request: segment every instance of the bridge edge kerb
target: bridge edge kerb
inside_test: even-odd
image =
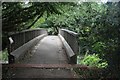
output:
[[[64,38],[59,34],[58,35],[58,36],[62,42],[64,47],[67,54],[68,59],[70,64],[76,64],[77,62],[76,58],[76,54],[74,53],[72,49]]]
[[[43,34],[39,36],[38,36],[35,38],[26,43],[22,46],[18,48],[14,51],[9,54],[15,57],[14,58],[15,62],[14,60],[15,63],[21,59],[17,59],[22,57],[23,56],[24,56],[28,49],[29,49],[35,45],[39,42],[39,40],[43,39],[46,35],[47,37],[47,34]],[[28,46],[29,43],[30,46]],[[20,54],[15,54],[18,53]],[[30,45],[30,43],[31,43],[31,44]],[[24,49],[25,49],[25,50],[24,51]],[[21,51],[22,51],[22,52],[21,53]]]

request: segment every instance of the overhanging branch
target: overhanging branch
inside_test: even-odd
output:
[[[45,12],[43,12],[35,19],[37,20],[32,21],[34,22],[25,29],[27,29],[31,28],[31,25],[32,27],[43,14]]]

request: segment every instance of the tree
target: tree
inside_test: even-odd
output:
[[[59,28],[65,28],[76,32],[80,34],[79,38],[78,42],[79,40],[80,45],[79,45],[81,50],[80,51],[80,55],[83,54],[98,54],[101,59],[102,57],[103,61],[107,61],[109,65],[108,66],[110,70],[114,72],[113,74],[118,71],[119,68],[118,67],[120,63],[119,64],[119,60],[120,54],[119,56],[120,51],[119,48],[120,42],[119,42],[120,37],[119,32],[120,34],[120,26],[119,28],[120,22],[119,24],[120,18],[120,2],[112,3],[109,2],[105,4],[100,4],[92,2],[90,3],[86,2],[84,3],[72,5],[73,4],[67,4],[63,6],[62,7],[64,11],[65,12],[60,15],[51,15],[48,19],[47,17],[47,21],[45,21],[45,24],[47,24],[47,26],[51,26],[58,29]]]
[[[48,17],[51,14],[58,14],[62,13],[60,12],[58,3],[41,2],[40,3],[38,2],[31,2],[27,4],[26,4],[22,2],[3,2],[2,5],[2,34],[3,38],[2,36],[3,48],[2,46],[3,50],[6,46],[5,44],[7,44],[7,39],[8,39],[7,37],[9,33],[9,32],[18,31],[19,31],[31,28],[36,22],[37,21],[39,21],[37,20],[45,14],[43,13],[47,13]]]
[[[20,30],[27,29],[31,28],[32,24],[33,26],[34,24],[44,13],[45,12],[47,12],[47,14],[51,14],[55,13],[59,14],[61,12],[58,10],[58,6],[57,3],[50,3],[44,2],[45,3],[40,2],[42,3],[35,2],[24,5],[26,4],[19,2],[3,2],[2,5],[2,21],[3,31],[15,31]]]

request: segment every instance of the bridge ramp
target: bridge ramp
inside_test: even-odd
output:
[[[22,63],[28,63],[32,64],[30,63],[35,64],[62,64],[63,63],[64,64],[68,62],[67,59],[65,51],[63,47],[63,45],[61,41],[58,36],[48,36],[46,37],[45,37],[41,40],[39,42],[31,51],[31,54],[29,55],[30,54],[26,55],[30,57],[25,59],[24,60]]]
[[[26,56],[20,63],[20,64],[24,63],[22,64],[68,64],[68,60],[62,43],[58,36],[47,36],[45,37],[41,40],[39,42],[36,46],[34,46]],[[28,68],[15,68],[17,69],[13,70],[12,75],[11,73],[12,78],[76,78],[77,76],[73,70],[67,69],[44,69]]]

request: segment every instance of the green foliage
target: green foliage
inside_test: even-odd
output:
[[[31,28],[39,28],[37,27],[46,28],[44,26],[40,26],[41,24],[45,22],[45,18],[43,17],[42,17],[39,19],[38,20]]]
[[[47,15],[54,14],[60,14],[60,11],[58,10],[59,6],[58,8],[59,4],[58,6],[57,3],[41,2],[42,3],[38,2],[30,2],[27,4],[26,4],[23,2],[3,2],[2,5],[2,24],[4,27],[2,28],[4,32],[5,31],[15,31],[27,29],[31,28],[36,22],[36,20],[37,22],[39,18],[42,17],[45,12],[46,12]]]
[[[102,60],[102,59],[99,58],[98,54],[95,54],[91,55],[85,55],[85,57],[78,63],[85,65],[95,67],[102,68],[106,68],[108,64],[107,62]]]
[[[49,35],[50,34],[57,34],[59,28],[65,28],[73,31],[79,33],[78,41],[80,45],[79,46],[81,50],[80,51],[80,55],[85,55],[85,53],[90,54],[91,54],[95,53],[99,55],[99,59],[96,55],[95,54],[93,58],[89,57],[87,58],[95,60],[91,63],[92,65],[95,61],[96,60],[98,60],[98,64],[100,61],[101,63],[98,65],[95,63],[98,66],[102,66],[103,65],[107,63],[102,63],[102,60],[100,59],[107,60],[109,66],[117,65],[119,60],[118,60],[120,56],[119,57],[120,49],[119,51],[120,45],[120,21],[120,2],[102,4],[100,4],[93,2],[85,2],[80,4],[76,3],[54,3],[50,4],[42,3],[32,3],[28,6],[30,7],[22,7],[20,4],[22,3],[3,3],[2,6],[3,6],[2,10],[3,17],[2,15],[3,21],[3,30],[8,30],[12,31],[10,29],[15,30],[20,29],[25,29],[30,25],[36,20],[37,16],[41,14],[41,12],[45,12],[44,15],[35,22],[37,24],[33,24],[32,27],[33,28],[38,28],[36,27],[44,28],[48,28]],[[52,11],[56,13],[57,13],[59,7],[60,5],[61,11],[62,9],[61,14],[57,14],[51,15]],[[16,25],[16,18],[19,23],[20,24]],[[23,9],[27,9],[27,12],[26,10],[22,12],[21,13],[20,10],[25,10]],[[22,18],[24,21],[19,20]],[[56,4],[57,5],[53,7],[54,4]],[[28,16],[32,16],[30,18],[30,20]],[[17,14],[15,13],[20,13],[21,14]],[[14,13],[15,14],[17,15],[15,17]],[[14,23],[11,22],[14,21]]]
[[[82,54],[89,53],[87,54],[99,53],[100,58],[104,60],[104,59],[108,61],[109,66],[117,65],[119,60],[118,60],[120,56],[119,57],[120,50],[119,52],[120,34],[119,36],[120,30],[120,22],[119,24],[120,18],[120,2],[111,3],[101,4],[103,3],[99,4],[94,2],[83,2],[85,3],[78,4],[72,3],[74,4],[67,4],[62,6],[63,12],[61,15],[52,15],[47,18],[45,22],[45,24],[52,29],[54,30],[50,30],[55,32],[57,32],[59,28],[65,28],[73,31],[79,33],[80,37],[79,35],[78,41],[80,45],[79,45],[81,50],[80,51],[80,55]]]
[[[106,49],[106,44],[102,42],[97,42],[93,44],[92,47],[92,48],[94,52],[101,53],[100,55],[103,56],[106,54],[102,52]]]
[[[0,52],[0,60],[3,61],[8,61],[8,53],[6,48],[4,51],[3,50],[1,54]]]
[[[31,28],[31,27],[33,28],[40,25],[40,23],[44,22],[44,19],[42,17],[45,13],[48,17],[51,14],[59,14],[61,13],[60,10],[58,3],[40,2],[30,2],[27,4],[26,4],[23,2],[2,2],[2,27],[3,25],[2,30],[2,37],[7,37],[9,34],[9,32],[20,31]],[[2,41],[7,43],[7,40],[6,40],[2,38]],[[5,47],[6,49],[6,45],[4,45]],[[38,22],[37,23],[37,24],[34,23]]]

